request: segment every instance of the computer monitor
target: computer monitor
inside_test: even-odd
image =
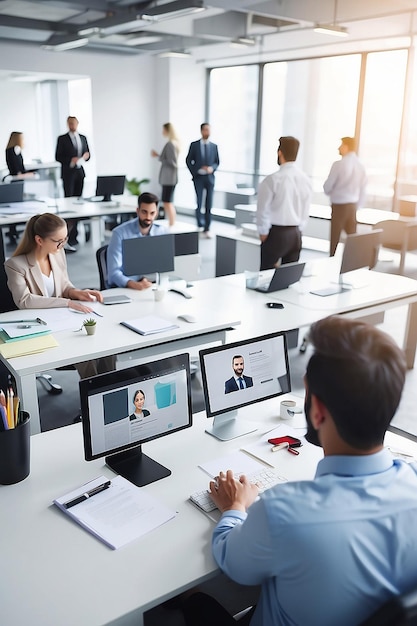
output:
[[[175,246],[173,233],[164,235],[139,237],[122,240],[122,253],[123,273],[127,276],[146,276],[154,273],[158,274],[166,272],[170,272],[174,270],[174,254]]]
[[[340,271],[340,275],[357,269],[366,268],[372,269],[377,264],[379,250],[381,242],[382,229],[375,229],[368,233],[364,233],[348,235],[345,242]]]
[[[382,229],[375,229],[368,233],[358,233],[346,236],[340,268],[338,284],[312,291],[313,295],[326,296],[334,295],[352,289],[352,284],[347,283],[344,275],[349,272],[359,269],[366,268],[372,269],[377,263],[379,250],[381,242],[381,237]],[[362,284],[359,286],[366,286]]]
[[[283,331],[229,344],[209,348],[199,351],[201,371],[207,418],[214,418],[212,426],[205,430],[220,440],[228,440],[258,429],[257,425],[239,418],[238,409],[289,392],[291,387],[286,335]],[[235,379],[243,378],[242,382]]]
[[[111,195],[123,195],[125,186],[125,181],[126,177],[123,175],[116,175],[112,176],[97,176],[96,197],[103,197],[102,202],[111,202]]]
[[[103,457],[110,468],[138,486],[142,486],[170,475],[172,471],[142,453],[142,444],[192,426],[191,388],[189,354],[180,354],[134,367],[110,372],[90,378],[83,379],[79,383],[81,402],[85,459],[89,461]],[[141,407],[143,412],[136,411]]]
[[[19,182],[5,183],[0,183],[0,204],[7,204],[17,202],[22,202],[24,197],[24,181],[17,181]]]

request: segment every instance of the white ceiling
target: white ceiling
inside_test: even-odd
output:
[[[174,51],[189,51],[197,62],[224,61],[245,58],[245,62],[261,59],[263,54],[302,54],[302,50],[333,44],[335,38],[313,32],[316,24],[337,24],[347,29],[349,34],[344,40],[347,48],[355,42],[377,40],[381,42],[389,39],[406,38],[417,31],[417,0],[200,0],[205,10],[186,17],[177,17],[169,11],[180,2],[195,2],[199,0],[159,0],[136,2],[129,0],[116,0],[109,2],[98,0],[0,0],[0,42],[12,41],[27,46],[49,46],[82,37],[78,32],[88,28],[93,32],[83,36],[86,50],[115,54],[154,55]],[[230,42],[239,37],[249,37],[255,45],[236,48],[230,46]],[[157,20],[145,22],[141,16],[147,13],[163,11],[168,11]],[[116,28],[122,31],[114,34],[108,30]]]

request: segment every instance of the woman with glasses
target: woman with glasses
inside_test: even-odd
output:
[[[33,216],[27,224],[21,241],[10,259],[5,262],[5,268],[8,279],[8,285],[15,303],[19,309],[66,307],[85,313],[92,313],[92,308],[87,304],[96,301],[103,302],[103,297],[99,291],[88,289],[78,289],[69,281],[65,253],[63,248],[68,238],[66,222],[60,217],[49,213]]]
[[[103,297],[100,291],[88,289],[78,289],[69,281],[65,253],[63,248],[68,239],[67,224],[60,216],[48,213],[33,216],[27,224],[22,239],[11,258],[4,263],[8,281],[8,285],[15,303],[19,309],[65,307],[85,313],[90,313],[94,310],[87,304],[96,301],[103,302]],[[110,356],[74,364],[81,378],[90,377],[115,369],[115,357]]]

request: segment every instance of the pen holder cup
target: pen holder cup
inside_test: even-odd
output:
[[[30,474],[30,414],[21,410],[18,426],[12,429],[0,432],[0,485],[6,485],[15,484],[25,479]]]

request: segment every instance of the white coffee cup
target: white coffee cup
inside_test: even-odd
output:
[[[285,400],[280,402],[280,415],[281,419],[291,419],[296,414],[302,413],[302,408],[297,406],[296,401],[290,400]]]
[[[158,302],[159,301],[160,301],[164,298],[166,291],[162,289],[155,289],[154,292],[154,300]]]

